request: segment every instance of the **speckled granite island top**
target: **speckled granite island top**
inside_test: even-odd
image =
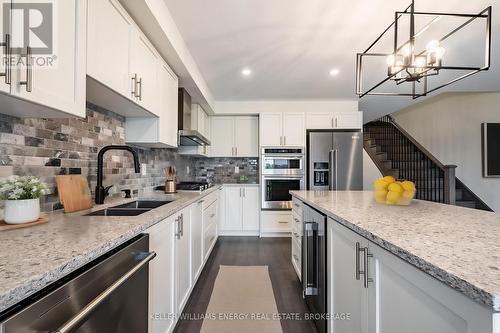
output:
[[[345,226],[420,269],[454,289],[482,304],[491,308],[496,312],[500,311],[500,214],[465,208],[416,200],[408,207],[380,205],[374,201],[372,192],[347,192],[295,191],[292,195],[336,220]]]
[[[220,186],[215,186],[203,193],[193,192],[180,192],[174,195],[167,195],[160,192],[155,192],[140,198],[159,200],[175,199],[175,201],[137,216],[127,217],[81,216],[89,212],[102,209],[106,207],[136,200],[138,198],[113,200],[108,198],[106,205],[96,206],[91,210],[70,214],[56,212],[49,215],[50,220],[47,224],[33,227],[2,232],[0,234],[0,313],[15,304],[80,267],[139,234],[151,226],[159,222],[220,188]]]

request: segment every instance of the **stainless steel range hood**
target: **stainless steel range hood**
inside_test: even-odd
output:
[[[180,88],[178,94],[178,116],[179,142],[178,142],[180,146],[207,146],[211,144],[210,140],[209,140],[196,129],[192,127],[191,97],[188,93],[184,88]]]

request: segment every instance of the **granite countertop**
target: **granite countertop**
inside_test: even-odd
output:
[[[500,214],[424,201],[416,200],[409,206],[388,206],[379,204],[374,201],[372,192],[362,192],[294,191],[292,195],[331,217],[340,223],[444,283],[496,312],[500,312]]]
[[[0,313],[22,300],[105,253],[139,234],[151,226],[170,216],[220,188],[220,186],[215,186],[202,193],[196,192],[182,192],[172,195],[168,195],[161,192],[152,192],[138,199],[151,199],[158,200],[175,199],[175,201],[137,216],[127,217],[82,216],[89,212],[135,200],[139,198],[125,199],[121,198],[113,199],[108,199],[105,205],[96,206],[92,209],[76,213],[66,214],[60,211],[49,214],[49,223],[33,227],[0,232]]]

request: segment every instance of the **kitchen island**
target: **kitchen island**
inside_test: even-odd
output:
[[[376,203],[371,192],[294,191],[293,198],[319,211],[328,217],[327,236],[329,247],[327,258],[329,273],[329,286],[330,309],[339,312],[347,311],[335,305],[336,299],[342,292],[341,281],[345,275],[355,276],[355,271],[338,271],[339,267],[348,268],[355,264],[356,245],[368,254],[366,267],[361,264],[361,276],[365,267],[369,270],[365,286],[361,283],[360,297],[365,299],[364,307],[366,312],[367,327],[377,326],[383,332],[396,332],[396,323],[412,317],[408,324],[425,329],[427,324],[432,324],[436,332],[500,332],[500,214],[417,200],[409,206],[389,206]],[[353,254],[345,253],[347,264],[338,257],[350,244],[353,248]],[[421,310],[432,313],[438,317],[422,315]],[[351,332],[339,322],[343,332]],[[441,318],[446,324],[432,321]],[[404,313],[408,311],[413,314],[409,317]]]
[[[143,199],[164,200],[175,200],[165,205],[149,211],[138,216],[83,216],[88,213],[138,199],[109,198],[104,205],[99,205],[90,210],[67,214],[60,211],[49,214],[49,222],[43,225],[0,233],[0,313],[104,254],[138,235],[153,226],[220,189],[222,186],[215,186],[203,192],[181,192],[171,195],[155,192],[145,195]]]

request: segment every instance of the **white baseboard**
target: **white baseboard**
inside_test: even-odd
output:
[[[261,232],[260,235],[261,238],[270,237],[290,237],[292,236],[291,232]]]
[[[259,236],[259,231],[227,231],[219,230],[218,235],[221,236]]]

